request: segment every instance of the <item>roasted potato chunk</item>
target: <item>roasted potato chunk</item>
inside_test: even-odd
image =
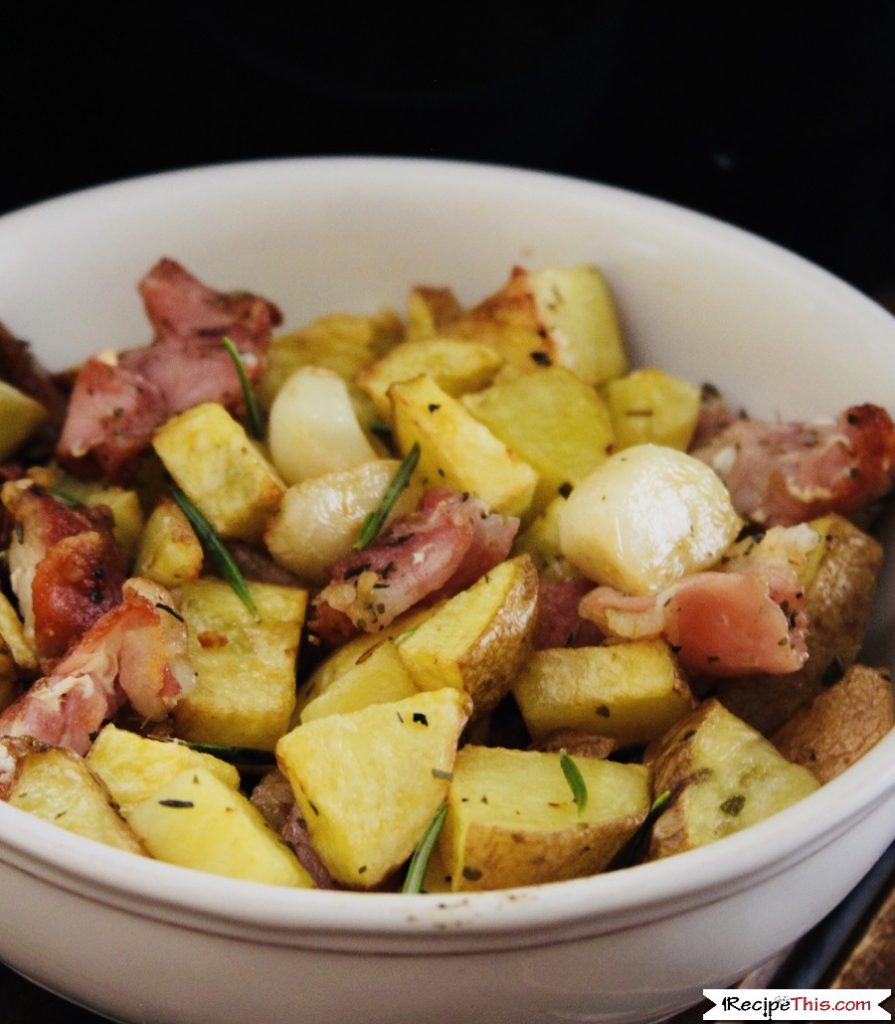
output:
[[[259,811],[240,793],[203,768],[191,767],[175,776],[147,799],[130,810],[127,820],[154,858],[171,863],[219,875],[269,884],[308,888],[314,887],[313,880],[292,852],[267,825]]]
[[[357,377],[357,384],[370,398],[380,416],[387,421],[391,420],[392,408],[387,389],[394,383],[413,379],[423,374],[429,375],[445,392],[454,397],[486,387],[504,363],[503,358],[491,347],[477,342],[438,337],[430,337],[397,345],[380,360],[363,370]]]
[[[173,712],[177,736],[194,742],[272,750],[278,738],[289,728],[296,701],[296,660],[307,603],[307,591],[298,588],[256,583],[248,584],[261,619],[257,621],[226,582],[205,577],[183,586],[181,611],[189,630],[189,657],[198,677],[196,688],[180,700]]]
[[[299,719],[303,723],[332,714],[348,713],[372,704],[393,702],[413,696],[418,690],[395,645],[391,640],[385,640],[369,650],[369,656],[359,659],[357,663],[333,681],[324,691],[300,708]]]
[[[239,773],[234,766],[209,754],[194,750],[185,744],[145,738],[110,723],[103,728],[86,757],[89,768],[104,784],[125,817],[133,808],[152,796],[172,779],[189,768],[201,768],[212,773],[232,789],[238,789],[240,784]]]
[[[448,687],[390,703],[375,704],[351,713],[328,716],[300,725],[278,741],[277,761],[290,782],[316,851],[334,879],[357,888],[375,887],[408,858],[446,796],[460,733],[468,718],[471,702],[465,694]]]
[[[895,696],[888,671],[852,664],[841,681],[821,693],[808,705],[803,707],[771,737],[773,743],[788,760],[805,766],[821,784],[836,777],[878,743],[895,725]]]
[[[398,647],[398,651],[418,687],[429,690],[449,686],[465,691],[472,698],[477,716],[493,708],[505,694],[530,653],[537,612],[538,578],[529,556],[523,555],[498,565],[466,590],[451,599],[418,626]]]
[[[446,486],[476,494],[494,511],[509,515],[523,515],[530,507],[538,479],[536,472],[468,412],[459,401],[451,397],[430,378],[424,375],[413,380],[394,384],[388,389],[392,404],[396,439],[405,455],[416,442],[420,445],[421,453],[416,474],[425,487]]]
[[[807,769],[786,760],[765,737],[725,709],[717,700],[709,699],[678,723],[646,751],[646,763],[650,769],[653,798],[667,790],[673,795],[668,806],[653,825],[648,857],[655,859],[698,847],[743,829],[777,813],[818,789],[818,783]]]
[[[549,367],[462,397],[463,405],[498,438],[537,471],[539,478],[530,512],[539,513],[559,494],[579,482],[606,459],[613,444],[613,429],[605,404],[592,387],[564,367]]]
[[[502,289],[445,326],[445,333],[479,340],[494,346],[512,366],[523,372],[551,365],[565,366],[587,383],[598,384],[627,372],[627,358],[612,297],[599,271],[591,266],[581,264],[564,268],[547,268],[531,273],[517,266]]]
[[[5,462],[48,418],[47,409],[37,401],[5,381],[0,381],[0,462]]]
[[[138,546],[134,569],[135,574],[149,578],[169,589],[198,578],[202,571],[204,556],[201,544],[185,514],[171,497],[162,496],[148,518]]]
[[[450,876],[452,890],[481,890],[541,883],[583,876],[601,871],[642,823],[649,807],[647,771],[642,766],[581,757],[574,760],[587,789],[586,805],[580,811],[562,768],[560,754],[467,745],[458,752],[450,788],[449,807],[439,845],[445,874]]]
[[[642,640],[597,647],[555,648],[537,651],[527,662],[511,688],[532,738],[540,739],[560,729],[575,729],[614,739],[621,746],[644,744],[658,737],[694,707],[694,698],[667,643],[660,640]]]
[[[645,443],[659,444],[686,451],[693,436],[700,411],[701,389],[687,380],[673,376],[655,368],[643,368],[611,381],[604,388],[617,450]]]
[[[59,827],[102,843],[139,855],[146,855],[142,843],[119,814],[108,791],[80,756],[67,749],[43,748],[36,744],[28,751],[20,740],[16,780],[8,798],[9,803]]]
[[[255,541],[260,539],[268,518],[276,509],[285,490],[284,484],[266,457],[248,437],[244,429],[222,406],[215,403],[202,403],[174,417],[156,431],[153,443],[156,452],[175,481],[205,516],[221,537]]]

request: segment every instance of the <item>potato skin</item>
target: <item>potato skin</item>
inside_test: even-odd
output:
[[[671,800],[652,828],[648,859],[657,859],[709,843],[767,818],[814,791],[819,784],[804,767],[789,762],[761,734],[725,709],[716,699],[709,699],[678,723],[658,741],[648,747],[644,759],[650,771],[652,798],[669,791]]]
[[[850,667],[841,681],[821,693],[808,705],[802,708],[772,736],[772,742],[788,760],[805,766],[822,783],[834,778],[859,759],[895,726],[895,696],[889,671],[855,664]]]
[[[813,577],[806,587],[806,610],[809,618],[808,661],[798,672],[780,676],[755,675],[720,681],[713,692],[728,709],[766,735],[770,735],[821,692],[853,663],[861,646],[872,606],[877,577],[882,563],[883,549],[876,540],[839,515],[832,515],[811,524],[821,533],[825,547]]]

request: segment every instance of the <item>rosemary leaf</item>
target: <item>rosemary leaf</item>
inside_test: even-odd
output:
[[[242,389],[250,431],[253,437],[259,440],[263,440],[263,429],[260,412],[257,401],[246,374],[241,354],[230,337],[224,336],[221,341],[233,361]]]
[[[221,573],[239,598],[253,615],[256,621],[260,621],[260,616],[245,579],[241,571],[228,550],[205,517],[180,488],[171,483],[170,490],[172,497],[189,520],[203,546],[212,557]]]
[[[402,889],[402,893],[420,893],[430,858],[446,817],[448,804],[444,803],[440,807],[416,848],[411,859]]]
[[[588,797],[587,786],[575,761],[567,753],[563,748],[560,752],[560,765],[571,790],[577,806],[579,816],[583,814],[587,804]]]
[[[47,493],[58,502],[69,507],[76,508],[83,507],[83,502],[77,498],[62,489],[54,488],[48,488]]]
[[[356,550],[362,550],[370,545],[376,538],[401,493],[406,489],[420,456],[420,446],[416,442],[401,463],[377,509],[365,518],[358,538],[352,547]]]

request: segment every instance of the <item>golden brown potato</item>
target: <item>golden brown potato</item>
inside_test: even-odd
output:
[[[595,267],[581,264],[562,268],[546,268],[532,273],[517,266],[502,289],[445,326],[444,333],[473,339],[493,345],[512,367],[522,372],[530,372],[544,366],[557,365],[567,367],[588,384],[598,384],[627,372],[627,358],[612,297],[600,273]]]
[[[143,845],[119,814],[108,791],[101,780],[91,772],[86,762],[78,755],[69,750],[58,748],[45,748],[40,745],[20,740],[0,744],[0,753],[11,752],[17,761],[17,775],[8,799],[9,803],[59,827],[102,843],[136,854],[145,855]]]
[[[439,846],[445,874],[450,876],[452,890],[483,890],[560,880],[592,874],[604,869],[645,818],[649,806],[647,773],[643,766],[583,757],[574,760],[586,787],[586,803],[580,810],[562,767],[560,754],[467,745],[457,753],[447,815]]]
[[[888,671],[855,664],[850,667],[842,680],[820,694],[808,705],[801,709],[771,737],[773,743],[788,760],[805,766],[822,783],[834,778],[859,759],[895,726],[895,696]]]
[[[471,695],[477,716],[492,709],[506,693],[530,653],[537,614],[538,578],[530,557],[523,555],[498,565],[466,590],[449,600],[396,648],[417,685],[427,691],[450,685]]]
[[[461,314],[462,308],[452,289],[426,286],[415,286],[409,294],[407,304],[407,316],[406,337],[408,341],[431,338],[438,334],[443,326],[455,319]]]
[[[648,858],[655,859],[703,845],[757,823],[803,798],[818,788],[818,783],[805,767],[788,762],[765,737],[726,710],[717,700],[710,699],[677,723],[666,735],[646,749],[645,762],[650,769],[652,797],[669,790],[673,798],[653,826]]]
[[[527,662],[511,687],[532,738],[541,739],[558,729],[569,728],[613,738],[621,746],[644,744],[662,735],[672,724],[690,711],[694,704],[692,693],[668,644],[661,640],[640,640],[595,647],[553,648],[537,651]]]
[[[735,714],[766,735],[770,735],[844,672],[855,659],[862,643],[871,608],[877,577],[882,561],[882,548],[878,542],[839,515],[831,514],[811,523],[823,539],[818,558],[809,563],[806,585],[806,610],[809,618],[808,661],[798,672],[786,675],[743,677],[719,681],[714,692],[719,700]]]
[[[394,702],[374,704],[350,713],[330,715],[298,726],[278,741],[276,753],[279,766],[289,780],[316,852],[334,879],[356,888],[374,887],[407,860],[445,798],[451,776],[458,740],[471,708],[470,698],[454,689],[446,688]]]
[[[169,589],[198,578],[201,573],[204,557],[201,544],[186,516],[177,504],[170,497],[162,496],[149,516],[138,547],[134,570],[135,574],[149,578]]]

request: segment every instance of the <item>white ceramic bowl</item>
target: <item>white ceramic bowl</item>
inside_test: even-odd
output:
[[[746,832],[682,856],[612,874],[524,890],[440,897],[282,890],[208,876],[107,850],[0,804],[0,958],[42,984],[120,1020],[177,1024],[305,1022],[493,1022],[652,1021],[700,999],[702,988],[728,985],[806,931],[843,897],[895,837],[895,738],[893,734],[850,770],[798,805]],[[715,384],[757,415],[822,416],[859,401],[890,402],[895,371],[895,321],[866,298],[814,266],[755,237],[695,214],[612,188],[533,173],[481,166],[397,160],[319,159],[236,165],[157,176],[68,196],[0,219],[0,317],[58,369],[98,347],[142,344],[148,337],[134,283],[160,255],[171,255],[213,285],[257,290],[281,304],[290,326],[330,311],[368,312],[388,303],[401,309],[410,283],[451,284],[467,302],[500,285],[510,266],[593,262],[602,267],[617,297],[634,359]],[[891,558],[868,643],[872,659],[892,665],[895,605]]]

